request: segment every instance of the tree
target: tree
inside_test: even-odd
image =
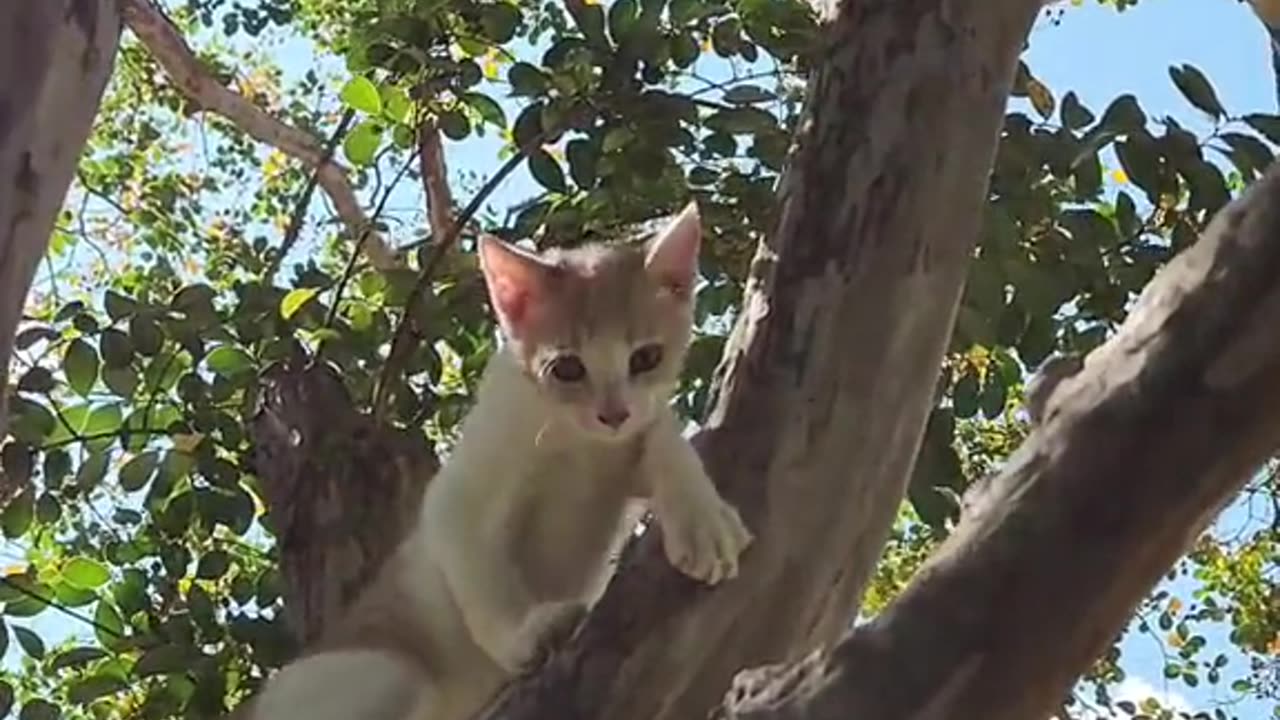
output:
[[[698,443],[712,471],[760,537],[738,582],[708,593],[665,566],[654,527],[628,551],[616,580],[571,647],[497,703],[490,717],[690,717],[716,705],[740,669],[783,663],[745,676],[720,711],[729,717],[826,717],[834,711],[887,717],[1047,716],[1082,671],[1104,689],[1119,676],[1106,650],[1137,601],[1270,448],[1265,437],[1270,347],[1256,328],[1235,321],[1267,295],[1274,180],[1254,180],[1271,162],[1278,118],[1229,115],[1198,69],[1175,67],[1171,79],[1215,124],[1205,141],[1172,122],[1157,136],[1133,96],[1118,97],[1098,118],[1069,92],[1060,100],[1017,59],[1038,5],[1027,0],[974,3],[758,3],[575,1],[532,8],[499,0],[442,3],[202,2],[169,15],[145,0],[123,0],[122,16],[139,44],[125,44],[63,223],[52,235],[51,258],[108,240],[92,291],[64,298],[56,280],[31,303],[3,471],[14,494],[0,518],[7,537],[27,541],[25,564],[0,590],[9,619],[91,606],[95,637],[50,650],[28,626],[12,626],[29,667],[4,679],[0,697],[24,714],[215,714],[234,704],[339,610],[402,532],[492,345],[469,243],[474,226],[546,244],[617,235],[696,196],[712,230],[682,411],[704,420]],[[980,641],[982,629],[1026,629],[1014,601],[1079,578],[1079,566],[1052,554],[1104,540],[1114,562],[1091,582],[1114,580],[1121,562],[1142,568],[1091,608],[1055,606],[1061,650],[1028,661],[1025,644]],[[1049,395],[1044,422],[1002,472],[971,491],[972,513],[955,500],[1028,433],[1017,410],[1023,372],[1052,353],[1096,349],[1085,370]],[[286,82],[239,39],[265,32],[305,38],[346,60],[336,109],[316,69]],[[455,141],[500,131],[506,160],[460,209],[443,160]],[[1131,531],[1107,535],[1043,499],[1065,497],[1094,508],[1102,484],[1123,470],[1137,497],[1167,509],[1163,525],[1130,504],[1108,514]],[[1242,588],[1244,569],[1203,580],[1231,605],[1194,609],[1208,620],[1234,611],[1242,648],[1266,647],[1278,627]],[[500,181],[524,167],[540,190],[505,218],[480,211]],[[1170,309],[1169,337],[1194,337],[1194,353],[1166,340],[1134,361],[1119,351]],[[1208,445],[1182,425],[1210,410],[1231,415],[1234,445]],[[1191,246],[1147,292],[1167,300],[1116,332],[1132,298],[1164,261]],[[841,636],[864,594],[877,619],[824,654],[810,651]],[[391,209],[408,196],[402,178],[417,175],[429,208],[421,220]],[[1139,454],[1132,443],[1166,432],[1188,440],[1183,453]],[[1235,216],[1193,244],[1206,222],[1252,179]],[[1104,194],[1104,152],[1113,149],[1130,184]],[[172,160],[194,139],[211,159],[198,173]],[[1052,578],[991,588],[991,578],[1026,576],[1052,555]],[[1090,474],[1099,447],[1131,454],[1130,463]],[[1000,540],[1028,523],[1045,529],[1016,553]],[[927,572],[891,605],[922,556],[945,538]],[[334,207],[336,233],[310,208],[317,187]],[[1184,641],[1181,677],[1198,677],[1197,642]],[[1174,498],[1157,484],[1173,472],[1191,492]],[[1191,399],[1174,380],[1212,377]],[[1041,117],[1005,110],[1010,90]],[[1198,280],[1210,251],[1219,251],[1222,270]],[[195,136],[187,116],[205,117],[213,138]],[[1204,148],[1221,149],[1236,175],[1209,160]],[[1106,379],[1111,394],[1066,393]],[[431,231],[406,246],[402,227]],[[922,643],[948,650],[923,663]]]

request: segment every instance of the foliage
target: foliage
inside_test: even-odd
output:
[[[174,16],[220,79],[283,120],[326,138],[346,112],[354,119],[338,146],[381,230],[409,255],[409,267],[383,272],[352,261],[352,235],[321,209],[303,209],[301,240],[282,256],[282,240],[310,174],[179,96],[143,47],[128,42],[49,254],[47,275],[19,338],[11,436],[3,446],[0,524],[13,563],[0,586],[0,646],[22,656],[0,679],[0,711],[24,718],[205,716],[232,706],[295,650],[282,621],[271,519],[250,461],[247,422],[257,409],[260,371],[283,359],[316,354],[339,367],[356,402],[368,410],[380,384],[389,389],[385,418],[425,429],[446,448],[493,342],[468,235],[416,297],[417,273],[439,239],[426,232],[415,159],[421,134],[438,127],[455,158],[466,148],[493,148],[520,161],[533,197],[488,203],[478,220],[491,233],[551,245],[618,237],[696,197],[709,230],[697,307],[700,329],[678,405],[689,418],[700,416],[755,246],[774,221],[774,190],[803,101],[803,77],[816,46],[814,16],[797,0],[627,0],[530,4],[504,0],[254,1],[194,0]],[[1025,373],[1054,351],[1088,351],[1117,326],[1133,297],[1165,259],[1194,239],[1212,213],[1271,160],[1280,129],[1277,116],[1231,114],[1195,67],[1174,67],[1170,79],[1211,127],[1198,136],[1170,117],[1152,122],[1132,95],[1090,110],[1070,91],[1059,98],[1023,64],[1001,138],[983,230],[909,499],[866,602],[873,614],[898,592],[955,519],[957,495],[1009,453],[1026,433],[1019,406]],[[1279,621],[1272,606],[1273,530],[1255,531],[1237,542],[1208,535],[1188,558],[1196,599],[1153,594],[1135,631],[1159,628],[1176,650],[1169,677],[1231,686],[1237,693],[1275,693],[1269,675]],[[1244,670],[1220,659],[1195,628],[1215,622],[1235,629],[1229,642],[1255,664]],[[1100,703],[1123,674],[1117,649],[1087,679]],[[415,337],[410,353],[387,366],[392,329],[407,315]],[[282,63],[301,43],[321,61]]]

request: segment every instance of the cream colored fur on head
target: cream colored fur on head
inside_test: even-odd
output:
[[[694,578],[713,584],[736,576],[739,556],[752,539],[735,509],[720,497],[667,403],[678,379],[691,332],[693,287],[701,232],[697,209],[691,205],[646,246],[596,246],[534,254],[490,237],[481,240],[481,265],[505,341],[486,366],[475,405],[462,424],[459,442],[424,495],[420,521],[339,623],[313,649],[272,677],[258,697],[236,714],[245,720],[467,720],[513,675],[531,669],[571,633],[610,579],[610,557],[634,526],[635,502],[647,502],[662,526],[665,553],[675,567]]]

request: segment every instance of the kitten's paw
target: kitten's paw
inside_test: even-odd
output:
[[[531,611],[517,635],[513,650],[504,664],[510,673],[520,675],[536,670],[544,664],[552,654],[562,648],[569,640],[587,613],[587,606],[579,602],[563,602],[538,606]]]
[[[700,501],[685,501],[681,503],[670,503],[659,509],[659,520],[662,524],[664,551],[670,563],[689,577],[714,585],[737,576],[740,555],[752,542],[753,536],[742,521],[736,509],[717,495],[713,494]]]

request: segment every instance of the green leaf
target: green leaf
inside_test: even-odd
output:
[[[287,293],[281,301],[279,309],[281,317],[285,319],[290,319],[299,309],[305,305],[319,293],[322,288],[316,287],[308,287],[295,289]]]
[[[156,646],[148,650],[137,660],[133,670],[138,677],[146,677],[183,671],[188,667],[191,654],[186,647],[174,644]]]
[[[608,40],[605,35],[605,17],[603,9],[597,4],[592,4],[575,2],[568,4],[568,8],[577,26],[589,43],[599,48],[605,49],[609,47]]]
[[[123,420],[122,404],[117,403],[106,404],[95,408],[90,412],[82,430],[83,434],[90,436],[99,436],[117,432],[121,428]]]
[[[110,580],[110,573],[106,566],[94,560],[84,557],[75,557],[63,567],[62,574],[67,581],[81,588],[88,589],[96,589]]]
[[[232,377],[241,373],[254,370],[254,359],[243,350],[238,347],[230,345],[223,345],[214,349],[206,358],[207,367],[213,372],[226,377]]]
[[[1126,133],[1141,130],[1145,127],[1147,118],[1132,94],[1124,94],[1114,99],[1104,112],[1102,118],[1099,123],[1100,127],[1119,133]]]
[[[1027,95],[1033,107],[1042,118],[1049,119],[1053,114],[1056,104],[1053,94],[1048,87],[1033,77],[1028,79],[1026,86]]]
[[[36,366],[27,371],[18,381],[18,389],[22,391],[40,393],[48,393],[54,389],[56,382],[51,372],[44,367]]]
[[[107,367],[102,372],[102,378],[108,389],[121,398],[128,399],[133,397],[140,383],[138,373],[130,367]]]
[[[75,486],[83,490],[89,490],[97,487],[105,475],[110,458],[109,452],[92,452],[77,470],[74,480]]]
[[[59,720],[61,713],[60,709],[54,704],[42,699],[34,699],[26,702],[19,713],[18,720]]]
[[[960,418],[968,418],[977,413],[979,388],[978,377],[971,367],[966,367],[963,373],[955,385],[953,393],[953,406],[955,415]]]
[[[124,637],[124,623],[118,611],[107,600],[100,600],[94,613],[95,635],[102,645],[109,648],[114,647]]]
[[[676,66],[682,69],[687,68],[696,62],[701,53],[697,40],[692,33],[684,32],[671,36],[670,41],[670,51],[671,57]]]
[[[354,76],[345,84],[340,93],[340,98],[347,106],[370,115],[377,115],[381,113],[382,107],[381,99],[376,86],[367,78],[363,76]]]
[[[749,84],[735,85],[725,92],[723,97],[726,102],[737,105],[746,105],[776,100],[777,96],[772,92],[758,86]]]
[[[152,318],[137,315],[130,319],[129,330],[130,336],[133,346],[139,354],[153,356],[159,352],[163,345],[163,336],[159,326]]]
[[[549,82],[540,70],[535,66],[526,62],[517,62],[511,66],[508,72],[508,81],[511,86],[511,96],[536,96],[545,92],[549,86]]]
[[[230,557],[225,551],[215,550],[203,555],[198,564],[196,574],[197,578],[212,580],[220,578],[226,573],[230,566]]]
[[[481,9],[480,22],[487,38],[497,44],[507,43],[514,37],[520,18],[520,13],[517,7],[503,2],[486,5]]]
[[[1174,66],[1169,67],[1170,77],[1179,90],[1192,105],[1217,119],[1226,115],[1226,111],[1222,106],[1211,84],[1201,71],[1189,64],[1184,64],[1180,67]]]
[[[15,637],[19,645],[28,656],[34,659],[39,660],[43,658],[46,652],[43,640],[34,632],[27,628],[15,626],[12,628]]]
[[[100,363],[97,353],[93,347],[82,338],[75,338],[68,346],[63,359],[63,370],[66,375],[68,384],[76,393],[82,396],[87,396],[97,381]]]
[[[1001,376],[992,367],[986,375],[978,400],[983,416],[990,420],[998,417],[1003,413],[1007,399],[1007,386]]]
[[[1249,126],[1263,135],[1270,141],[1275,144],[1280,144],[1280,116],[1269,114],[1254,113],[1243,116],[1243,119]]]
[[[15,699],[15,694],[12,686],[6,681],[0,679],[0,717],[8,717],[12,709]]]
[[[639,17],[639,9],[636,0],[615,0],[608,11],[608,28],[613,41],[617,45],[621,45]]]
[[[541,148],[537,148],[529,153],[528,160],[529,169],[534,179],[547,189],[555,192],[566,193],[568,189],[564,173],[557,161],[545,150]]]
[[[137,312],[139,306],[137,302],[113,290],[106,290],[104,297],[104,306],[107,313],[113,322],[131,316]]]
[[[571,177],[580,188],[588,190],[595,186],[597,177],[598,153],[595,147],[591,142],[581,139],[575,139],[566,144],[566,153]]]
[[[34,516],[34,492],[29,488],[24,490],[10,500],[0,517],[0,525],[6,538],[15,539],[24,536],[30,527]]]
[[[720,111],[706,119],[706,125],[710,130],[733,134],[756,134],[777,131],[777,120],[770,112],[753,107],[739,107]]]
[[[102,697],[120,692],[128,686],[124,679],[104,673],[78,679],[71,683],[68,688],[67,697],[72,703],[85,704]]]
[[[383,105],[383,116],[397,123],[408,123],[413,109],[413,104],[405,90],[396,86],[384,86],[380,93]]]
[[[69,649],[58,654],[51,663],[51,667],[56,670],[81,668],[90,663],[108,656],[108,653],[100,648],[84,646]]]
[[[371,120],[366,120],[355,127],[343,141],[344,154],[351,163],[357,166],[363,166],[371,164],[381,142],[382,134],[382,126],[376,122]]]
[[[1072,130],[1077,130],[1093,122],[1095,117],[1079,100],[1074,91],[1069,91],[1064,95],[1060,108],[1060,115],[1063,125]]]
[[[436,124],[444,135],[451,140],[459,141],[465,139],[471,131],[470,121],[460,112],[456,110],[449,110],[440,114],[437,118]]]
[[[481,93],[467,92],[460,94],[460,99],[467,104],[480,115],[483,121],[502,129],[506,128],[507,120],[504,112],[499,104],[491,98]]]
[[[134,354],[133,347],[128,335],[121,331],[113,328],[108,328],[101,333],[100,340],[100,345],[104,362],[107,368],[127,367],[132,362]]]

